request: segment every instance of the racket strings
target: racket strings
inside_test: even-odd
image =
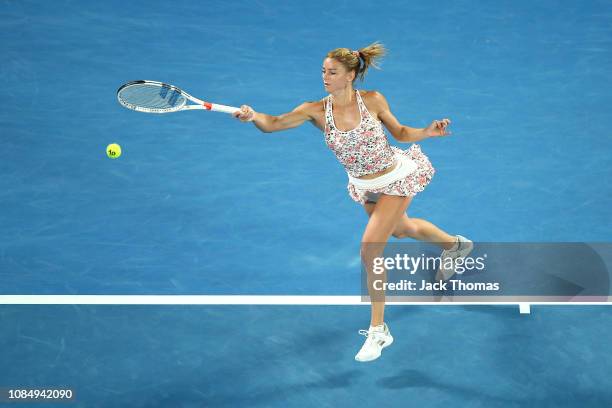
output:
[[[146,109],[177,109],[186,104],[186,98],[177,90],[167,86],[161,86],[150,84],[135,84],[123,88],[119,93],[119,99],[125,103]]]

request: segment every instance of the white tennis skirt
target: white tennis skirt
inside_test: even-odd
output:
[[[420,146],[413,144],[406,150],[402,150],[396,147],[392,146],[396,160],[396,167],[391,171],[373,179],[360,179],[348,175],[349,181],[348,186],[349,194],[354,201],[364,204],[368,201],[375,201],[372,199],[380,194],[403,196],[407,196],[411,197],[424,190],[435,174],[435,170],[431,164],[427,156],[421,151]]]

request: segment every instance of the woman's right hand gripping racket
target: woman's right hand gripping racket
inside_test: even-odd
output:
[[[239,108],[212,103],[201,100],[192,96],[175,86],[159,82],[146,80],[139,80],[126,83],[119,88],[117,92],[118,101],[123,106],[129,109],[141,112],[162,114],[186,110],[197,110],[201,109],[205,110],[221,112],[232,114],[240,110]],[[188,100],[196,104],[187,104]]]

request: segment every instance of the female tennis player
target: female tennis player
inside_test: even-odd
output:
[[[254,111],[250,106],[244,105],[232,115],[243,122],[253,122],[256,127],[266,133],[279,131],[299,126],[308,121],[323,131],[326,143],[347,171],[349,180],[348,191],[351,198],[363,206],[369,217],[361,242],[361,257],[365,266],[372,265],[373,258],[382,255],[381,243],[386,243],[391,235],[398,238],[408,237],[438,244],[443,250],[441,259],[450,258],[455,259],[465,257],[474,246],[471,241],[461,236],[452,236],[426,220],[409,217],[406,212],[414,196],[428,185],[434,174],[434,168],[418,145],[412,144],[406,151],[389,145],[382,124],[398,142],[413,143],[432,137],[448,136],[447,128],[452,122],[448,119],[435,120],[425,128],[413,128],[401,124],[392,113],[385,97],[378,91],[355,90],[354,85],[356,79],[363,80],[370,66],[378,68],[376,63],[386,52],[383,45],[377,42],[361,49],[338,48],[329,52],[323,62],[322,77],[324,88],[329,95],[318,101],[303,103],[288,113],[276,116]],[[371,302],[371,318],[369,330],[359,330],[367,339],[355,358],[359,362],[371,361],[379,357],[383,348],[391,344],[393,340],[388,327],[384,322],[384,298],[375,298],[370,291]],[[448,279],[455,271],[440,269],[435,279]],[[367,268],[370,277],[372,268]]]

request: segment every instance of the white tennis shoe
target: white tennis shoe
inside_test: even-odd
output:
[[[360,350],[355,357],[355,360],[361,362],[368,362],[377,359],[381,354],[383,348],[387,347],[393,343],[393,338],[386,323],[384,323],[382,329],[380,326],[374,327],[370,327],[369,330],[359,330],[359,334],[366,336],[365,342]]]
[[[456,273],[455,266],[455,260],[466,257],[473,249],[473,242],[463,236],[457,235],[457,243],[453,249],[443,250],[441,257],[441,266],[436,275],[436,281],[444,280],[445,281],[449,279]],[[449,257],[451,261],[448,261]]]

